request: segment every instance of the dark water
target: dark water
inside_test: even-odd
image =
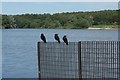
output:
[[[53,39],[55,33],[58,33],[60,36],[61,39],[63,35],[66,34],[70,42],[76,42],[80,40],[85,41],[85,40],[89,41],[94,40],[94,41],[98,40],[100,41],[107,40],[111,41],[114,40],[118,40],[118,30],[76,30],[54,29],[12,29],[14,30],[10,29],[12,30],[2,30],[2,58],[3,62],[2,76],[4,78],[36,78],[38,77],[37,70],[38,72],[37,59],[37,42],[40,41],[40,37],[39,39],[40,33],[44,33],[47,38],[47,41],[52,42],[56,41]]]

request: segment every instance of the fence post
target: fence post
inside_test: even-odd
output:
[[[79,80],[82,80],[82,69],[81,56],[81,41],[79,41],[78,44],[78,63],[79,75]]]
[[[41,76],[40,69],[40,42],[37,43],[38,53],[38,79],[41,80]]]
[[[118,41],[118,74],[120,74],[120,41]],[[120,79],[120,75],[118,75],[118,79]]]

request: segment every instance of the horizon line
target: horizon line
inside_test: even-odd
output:
[[[52,15],[56,14],[67,13],[80,12],[97,12],[102,11],[115,10],[120,10],[118,9],[105,9],[103,10],[92,10],[80,11],[67,11],[59,12],[47,13],[48,12],[40,13],[26,13],[28,12],[24,13],[20,13],[16,14],[18,13],[14,14],[10,14],[2,13],[0,15],[18,15],[31,14],[43,14],[41,15],[45,14],[49,14]]]

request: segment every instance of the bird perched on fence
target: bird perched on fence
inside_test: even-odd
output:
[[[66,44],[67,45],[68,45],[68,41],[66,35],[64,35],[63,40]]]
[[[41,38],[44,42],[45,43],[46,43],[46,39],[43,33],[42,32],[40,38],[41,36]]]
[[[57,33],[56,35],[55,33],[54,37],[56,41],[57,39],[58,43],[60,43],[60,39]]]

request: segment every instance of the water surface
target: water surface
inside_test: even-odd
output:
[[[84,41],[100,41],[104,41],[108,40],[109,41],[116,40],[114,41],[118,40],[118,30],[86,30],[62,29],[9,29],[5,30],[6,29],[2,30],[2,56],[3,64],[2,62],[3,67],[2,71],[2,77],[5,78],[37,78],[38,76],[37,56],[37,42],[40,41],[40,33],[44,33],[46,37],[48,42],[54,42],[54,34],[56,33],[60,34],[59,35],[62,42],[62,39],[63,35],[67,35],[69,41],[72,42],[77,42],[81,40]]]

